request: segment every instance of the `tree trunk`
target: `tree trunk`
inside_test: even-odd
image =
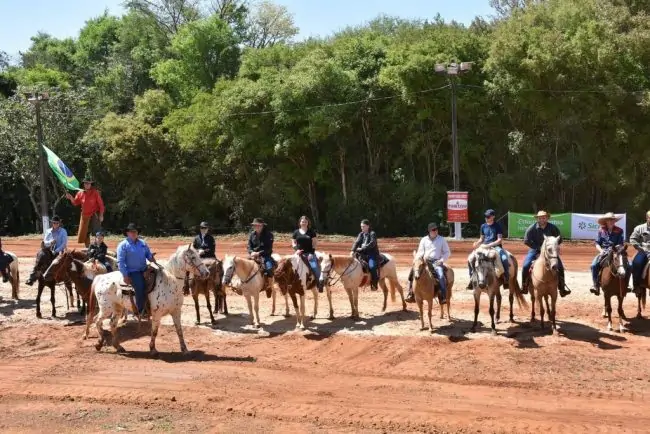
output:
[[[345,159],[345,149],[339,146],[339,157],[340,165],[341,179],[341,183],[342,193],[345,205],[347,205],[347,191],[346,182]]]

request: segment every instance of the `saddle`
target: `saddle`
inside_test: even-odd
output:
[[[307,277],[307,289],[312,289],[316,287],[317,281],[316,276],[313,269],[311,267],[308,260],[308,255],[304,254],[303,255],[299,255],[301,259],[307,268],[308,272]]]
[[[264,278],[264,284],[260,291],[260,292],[265,291],[267,296],[267,298],[271,298],[273,289],[269,279],[268,280],[263,272],[268,270],[266,270],[263,258],[260,255],[256,260],[259,266],[259,271]],[[277,261],[271,257],[271,261],[273,264],[271,270],[271,276],[273,276],[278,266]]]
[[[361,263],[362,269],[364,273],[369,273],[369,265],[365,258],[360,255],[356,255],[357,260]],[[378,259],[378,270],[380,270],[385,265],[389,262],[389,260],[385,255],[380,253]]]
[[[145,282],[146,294],[150,294],[155,288],[156,279],[159,271],[159,269],[150,264],[149,264],[143,273],[144,278]],[[135,289],[131,285],[121,284],[120,285],[122,288],[122,295],[126,295],[130,297],[130,300],[133,306],[136,306],[135,299]],[[149,297],[145,297],[145,311],[144,316],[148,318],[151,314],[151,309],[149,299]]]

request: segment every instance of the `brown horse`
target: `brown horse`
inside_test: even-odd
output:
[[[541,255],[534,262],[531,273],[530,292],[532,308],[531,313],[531,322],[535,322],[535,299],[537,298],[538,305],[540,313],[540,328],[544,329],[544,301],[549,314],[549,318],[552,324],[552,333],[556,333],[556,304],[558,293],[558,289],[559,243],[560,237],[545,236],[541,248]],[[549,298],[551,302],[549,307]]]
[[[196,315],[196,325],[200,324],[200,312],[198,298],[201,293],[206,299],[206,304],[211,320],[211,324],[216,324],[210,301],[210,292],[213,292],[215,297],[215,303],[217,303],[217,295],[221,290],[222,285],[221,280],[223,276],[223,267],[221,262],[213,258],[203,258],[202,261],[208,270],[210,275],[206,278],[194,277],[189,279],[189,288],[195,305]]]
[[[305,329],[305,289],[301,277],[301,272],[306,275],[306,265],[302,264],[302,260],[294,255],[285,257],[278,261],[276,270],[274,276],[275,283],[282,294],[286,298],[287,294],[290,296],[295,310],[297,319],[296,328]],[[300,297],[300,304],[299,304],[296,296]]]
[[[628,267],[627,254],[628,244],[617,246],[610,249],[606,256],[601,270],[600,277],[604,298],[604,310],[608,320],[607,330],[613,330],[612,325],[611,312],[612,314],[611,297],[616,296],[618,301],[619,331],[622,332],[628,331],[622,321],[627,319],[622,308],[623,300],[627,292],[626,277]]]
[[[18,301],[19,295],[20,283],[19,270],[19,266],[18,257],[14,253],[7,251],[3,252],[12,257],[12,261],[9,265],[9,282],[11,286],[12,292],[11,298]]]
[[[429,326],[431,333],[433,333],[432,314],[433,300],[439,296],[439,287],[429,267],[427,265],[422,255],[418,256],[414,251],[414,259],[412,267],[413,268],[414,290],[415,299],[418,306],[421,323],[421,330],[426,330],[424,322],[423,306],[425,299],[427,302]],[[447,288],[447,315],[449,320],[451,320],[450,309],[450,303],[452,296],[452,291],[454,280],[454,271],[450,268],[446,268]],[[440,305],[440,319],[444,319],[444,305]]]

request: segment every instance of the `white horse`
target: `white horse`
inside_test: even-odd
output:
[[[359,287],[369,283],[369,274],[364,272],[360,261],[353,257],[341,255],[333,255],[329,254],[323,256],[321,264],[322,271],[321,276],[321,280],[327,287],[327,293],[330,309],[329,320],[334,318],[332,302],[331,289],[333,285],[330,279],[330,273],[333,271],[337,273],[348,295],[352,311],[351,318],[359,319],[358,300]],[[402,300],[402,310],[406,311],[406,304],[404,298],[403,289],[398,280],[396,268],[396,263],[393,257],[388,254],[383,254],[388,261],[379,271],[379,285],[382,289],[384,297],[382,312],[386,311],[388,294],[390,287],[391,298],[394,303],[395,299],[395,291],[398,290]]]
[[[181,322],[181,311],[184,297],[183,292],[183,287],[186,271],[205,279],[209,273],[195,249],[190,246],[179,246],[171,256],[165,267],[160,267],[156,276],[154,289],[148,295],[151,311],[151,333],[150,352],[153,357],[158,353],[155,347],[155,342],[162,317],[171,314],[179,340],[182,353],[187,354],[188,350],[183,337]],[[95,322],[99,337],[95,347],[98,351],[102,348],[104,341],[102,324],[104,319],[111,317],[110,323],[113,347],[119,352],[125,351],[119,343],[117,335],[117,323],[125,308],[137,313],[137,308],[132,304],[130,296],[122,293],[123,278],[121,272],[117,271],[97,276],[93,282],[91,289],[96,296],[99,307],[99,312],[95,318]],[[92,321],[87,321],[88,328]]]
[[[12,299],[18,299],[19,293],[19,268],[18,257],[14,253],[7,251],[3,252],[12,257],[13,261],[9,265],[9,270],[10,282],[12,290]]]
[[[222,281],[223,285],[227,286],[231,286],[232,278],[236,275],[241,282],[237,287],[237,292],[244,296],[246,300],[249,312],[249,323],[256,329],[260,327],[259,308],[259,294],[264,286],[264,277],[262,273],[262,267],[255,261],[251,259],[228,255],[226,255],[223,262],[224,275]],[[272,257],[277,262],[282,258],[278,255],[273,253]]]

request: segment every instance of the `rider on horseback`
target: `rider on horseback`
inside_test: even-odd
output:
[[[312,272],[315,279],[318,290],[321,294],[323,291],[323,282],[320,281],[320,273],[321,275],[320,265],[315,253],[317,242],[317,232],[311,227],[311,223],[308,217],[302,216],[299,221],[299,228],[293,232],[292,239],[292,247],[300,258],[308,265]]]
[[[88,259],[95,260],[99,262],[105,267],[107,272],[112,272],[112,268],[108,262],[106,257],[108,250],[107,246],[104,242],[104,234],[100,231],[95,234],[95,241],[89,246],[88,251]]]
[[[248,243],[248,252],[251,258],[261,263],[263,268],[264,282],[263,288],[269,297],[272,293],[271,282],[273,275],[273,270],[275,263],[272,257],[274,237],[271,231],[267,229],[266,224],[262,218],[255,218],[252,223],[253,231],[250,232]]]
[[[216,245],[214,237],[209,233],[210,226],[209,226],[208,222],[204,221],[200,223],[200,232],[195,238],[193,242],[193,247],[198,251],[200,258],[216,258]]]
[[[634,291],[637,296],[640,296],[642,292],[642,277],[644,269],[650,258],[650,210],[646,214],[646,223],[636,226],[630,237],[630,242],[637,251],[637,253],[633,260],[632,265],[633,281]]]
[[[57,255],[61,252],[65,250],[67,246],[68,237],[67,232],[62,226],[62,221],[58,216],[54,216],[50,221],[52,227],[46,231],[44,238],[44,243],[45,247],[50,248],[54,247],[53,252]]]
[[[2,241],[0,238],[0,272],[2,276],[2,282],[8,282],[9,278],[9,266],[13,260],[13,257],[3,251],[2,246]]]
[[[480,231],[480,237],[473,245],[474,250],[481,245],[487,248],[494,248],[497,252],[503,265],[504,271],[504,280],[503,285],[504,289],[509,289],[509,260],[507,251],[502,246],[503,231],[501,225],[495,221],[496,212],[492,209],[488,209],[485,213],[485,217],[486,223],[482,224]],[[468,264],[470,279],[474,270],[472,266],[474,260],[474,256],[475,252],[473,251],[468,258]],[[466,289],[473,289],[473,285],[471,279]]]
[[[378,271],[379,253],[375,231],[370,230],[370,223],[368,219],[363,219],[360,224],[361,230],[352,247],[350,255],[352,257],[358,255],[361,259],[367,263],[371,278],[371,290],[376,291],[379,278],[379,269]]]
[[[625,239],[625,234],[622,228],[614,225],[622,217],[616,217],[614,213],[610,212],[598,219],[598,223],[601,227],[598,233],[598,236],[595,242],[595,246],[599,253],[594,259],[591,265],[591,269],[593,282],[593,286],[589,291],[596,295],[600,295],[600,284],[599,277],[603,258],[607,256],[612,248],[624,245]],[[626,281],[629,285],[629,271],[626,276]],[[629,269],[629,264],[625,267]]]
[[[548,222],[550,214],[545,211],[540,211],[536,214],[537,222],[533,224],[525,231],[524,244],[530,248],[524,260],[522,268],[522,294],[528,293],[530,269],[534,260],[538,257],[541,251],[541,247],[544,241],[544,236],[549,236],[560,237],[559,243],[562,242],[561,234],[558,228],[553,224]],[[565,270],[559,257],[558,260],[558,288],[560,296],[563,297],[570,294],[570,290],[565,285]]]
[[[145,241],[139,238],[139,229],[134,223],[130,223],[124,231],[126,238],[118,245],[117,252],[118,267],[123,277],[124,282],[134,288],[136,297],[135,302],[139,315],[144,315],[147,291],[144,273],[147,268],[147,260],[153,263],[153,256],[148,246]]]
[[[436,223],[430,223],[428,226],[428,235],[421,239],[416,255],[424,258],[429,266],[432,267],[438,279],[440,290],[440,305],[446,304],[446,299],[447,283],[445,273],[444,262],[448,260],[450,256],[450,251],[449,246],[445,238],[438,233],[438,227]],[[409,284],[407,296],[405,301],[411,303],[415,302],[415,297],[412,289],[414,274],[412,269],[408,277]]]

